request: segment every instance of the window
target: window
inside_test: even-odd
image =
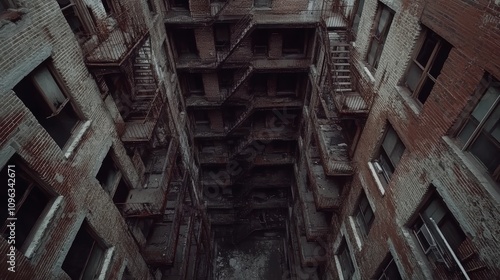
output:
[[[287,30],[283,32],[282,54],[285,55],[304,54],[305,38],[305,30],[301,29],[290,29],[292,30]]]
[[[125,267],[125,269],[122,276],[121,280],[135,280],[135,277],[133,277],[128,268],[129,267]]]
[[[466,119],[457,136],[458,139],[464,150],[468,151],[481,162],[496,182],[500,182],[500,82],[490,75],[486,75],[482,80],[478,89],[482,96],[470,115]]]
[[[198,73],[190,73],[192,74],[187,74],[186,79],[187,87],[190,94],[197,95],[203,95],[204,93],[204,86],[202,76],[202,74]]]
[[[255,73],[251,78],[251,90],[253,95],[263,96],[267,95],[268,88],[267,83],[267,75],[263,73]]]
[[[170,0],[170,4],[171,8],[184,9],[190,10],[189,9],[189,1],[187,0]]]
[[[231,70],[222,70],[218,72],[218,78],[219,90],[222,92],[226,93],[229,91],[233,84],[233,71]]]
[[[367,61],[372,70],[377,68],[384,46],[392,21],[393,20],[394,12],[386,6],[379,2],[379,6],[375,20],[376,23],[374,32],[372,36],[372,40],[368,52],[367,57]]]
[[[392,256],[389,253],[389,257],[382,263],[378,273],[375,279],[380,280],[402,280],[402,278],[400,274],[396,264]]]
[[[351,33],[355,36],[356,36],[358,28],[362,13],[364,5],[364,0],[358,0],[357,2],[356,9],[356,13],[353,19],[352,27],[353,33]]]
[[[351,280],[355,270],[351,257],[350,253],[345,237],[343,237],[338,250],[337,255],[341,268],[342,275],[345,280]]]
[[[288,73],[284,74],[279,74],[277,75],[276,88],[277,95],[294,95],[296,94],[298,79],[298,75],[294,73]]]
[[[149,12],[152,14],[156,13],[154,2],[153,0],[146,0],[146,1],[148,8]]]
[[[424,104],[433,88],[436,81],[447,58],[452,46],[441,38],[431,30],[427,29],[424,33],[425,40],[424,41],[417,56],[412,59],[406,77],[405,84],[412,93],[413,97],[420,101],[423,105]]]
[[[96,178],[99,182],[104,190],[109,193],[111,193],[115,184],[120,171],[119,170],[115,163],[110,149],[102,162],[101,166],[96,176]]]
[[[254,0],[254,7],[259,8],[270,8],[271,6],[271,0]]]
[[[447,252],[445,242],[449,244],[452,250],[456,252],[461,243],[465,240],[465,235],[460,226],[441,198],[436,194],[434,194],[419,213],[417,218],[412,227],[415,235],[424,253],[434,262],[444,260],[444,256]],[[444,239],[440,237],[439,230],[442,234]]]
[[[220,51],[225,49],[229,47],[230,41],[230,28],[229,24],[221,23],[214,25],[214,37],[215,45],[216,49]]]
[[[378,158],[374,161],[375,169],[380,175],[381,180],[385,186],[389,181],[406,148],[403,143],[399,138],[397,134],[390,124],[388,127],[383,140],[380,148],[380,152]]]
[[[176,49],[179,57],[185,56],[189,56],[198,55],[198,51],[196,43],[195,35],[194,34],[194,30],[190,29],[181,29],[177,30],[173,30],[172,37],[174,40]]]
[[[85,41],[89,37],[90,31],[90,27],[86,26],[83,20],[84,14],[85,16],[87,11],[79,10],[74,0],[57,0],[63,14],[71,29],[76,36],[78,41],[81,42]],[[90,19],[90,16],[86,17]]]
[[[40,222],[43,218],[54,197],[38,184],[29,173],[28,169],[15,157],[9,164],[3,167],[1,171],[2,181],[6,183],[13,183],[15,190],[15,211],[14,216],[17,220],[15,230],[15,243],[8,242],[18,250],[22,252],[26,251],[37,228]],[[7,191],[7,187],[11,184],[7,184],[0,193],[0,198],[4,203],[6,209],[0,212],[0,221],[2,221],[2,229],[1,231],[2,237],[8,240],[11,235],[9,225],[11,216],[8,215],[7,207],[7,203],[11,193]],[[13,172],[15,176],[14,180],[9,180],[9,175]],[[13,167],[8,165],[14,165]]]
[[[367,236],[374,218],[374,214],[365,193],[363,191],[359,199],[358,206],[357,204],[355,216],[356,220],[356,221],[360,230],[363,235],[363,236]]]
[[[63,89],[54,75],[52,69],[47,63],[43,63],[34,70],[18,84],[13,88],[17,96],[33,114],[38,121],[55,141],[59,147],[63,148],[71,136],[74,129],[81,120],[75,111],[68,97],[64,94]]]
[[[5,21],[15,22],[21,19],[23,13],[21,11],[17,10],[12,10],[18,8],[14,0],[0,0],[0,21],[6,20]]]
[[[261,29],[254,31],[252,35],[252,44],[253,54],[256,55],[267,55],[268,51],[269,38],[269,34],[267,30]]]
[[[102,3],[105,10],[108,15],[114,14],[115,13],[115,9],[112,0],[102,0]]]
[[[85,280],[96,279],[99,273],[106,248],[96,240],[95,235],[86,221],[84,221],[77,234],[66,256],[62,265],[62,268],[71,279],[80,279]]]

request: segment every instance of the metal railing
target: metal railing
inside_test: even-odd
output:
[[[139,5],[134,4],[124,10],[122,13],[112,15],[105,19],[97,23],[97,31],[91,40],[87,41],[82,48],[86,63],[118,63],[131,54],[131,50],[136,47],[148,32],[147,26]]]

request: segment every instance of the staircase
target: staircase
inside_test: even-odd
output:
[[[146,118],[155,98],[157,87],[155,81],[152,67],[151,52],[151,44],[148,38],[138,50],[133,63],[133,73],[135,88],[135,93],[133,99],[133,103],[132,110],[129,116],[130,121],[144,121]]]
[[[247,120],[250,115],[254,112],[255,108],[254,102],[252,97],[249,101],[249,105],[246,109],[237,119],[233,124],[226,129],[226,134],[228,135],[233,132],[235,128],[239,127],[245,120]]]
[[[334,96],[334,101],[340,113],[352,114],[353,113],[368,113],[368,107],[366,103],[359,93],[354,91],[352,85],[350,67],[351,63],[350,58],[350,45],[347,38],[347,31],[332,31],[328,33],[328,37],[330,48],[332,89]]]
[[[244,68],[243,73],[239,73],[242,75],[236,75],[240,77],[235,84],[231,87],[227,93],[222,96],[222,104],[224,104],[230,97],[234,95],[239,88],[244,84],[253,73],[254,69],[252,65],[250,65],[246,68]]]
[[[235,24],[234,28],[231,33],[231,43],[229,49],[226,51],[217,52],[216,61],[216,65],[217,67],[221,65],[234,51],[245,37],[253,30],[256,25],[252,14],[248,13]]]
[[[233,151],[232,155],[233,157],[238,155],[242,153],[248,145],[250,145],[254,140],[252,136],[251,135],[249,136],[238,143],[238,144]]]

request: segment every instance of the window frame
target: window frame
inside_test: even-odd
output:
[[[399,136],[399,135],[392,125],[388,123],[385,130],[384,135],[381,140],[379,146],[378,150],[377,155],[372,162],[375,166],[375,170],[383,185],[384,188],[389,184],[390,180],[406,150],[406,146]],[[388,135],[393,132],[393,137],[396,138],[394,143],[393,148],[390,154],[385,150],[384,144]],[[402,145],[403,149],[399,158],[396,163],[392,162],[393,161],[391,158],[394,152],[398,150],[401,146]]]
[[[85,260],[85,264],[81,271],[78,279],[83,280],[83,278],[87,272],[89,261],[92,256],[94,252],[94,248],[96,248],[96,244],[100,248],[102,252],[98,261],[98,265],[96,266],[95,271],[92,272],[94,276],[99,275],[103,268],[105,257],[106,259],[106,254],[109,248],[102,240],[97,234],[88,221],[84,219],[79,228],[77,232],[74,236],[70,248],[69,248],[61,266],[61,268],[67,275],[71,277],[66,271],[63,267],[66,260],[72,249],[77,237],[81,230],[87,231],[85,233],[92,238],[93,242],[90,250]]]
[[[366,194],[363,189],[360,195],[360,196],[356,205],[354,216],[357,225],[361,232],[363,237],[365,238],[367,237],[372,225],[375,218],[375,214],[373,210]],[[367,210],[371,211],[372,218],[367,222],[366,219],[365,215]],[[363,200],[364,201],[366,201],[365,209],[364,210],[361,208]],[[363,219],[360,219],[360,215],[361,217]]]
[[[265,9],[267,8],[271,8],[272,6],[272,0],[255,0],[253,2],[253,7],[258,9],[261,8]],[[265,2],[264,1],[267,3],[261,3],[261,2]],[[258,1],[262,1],[260,2]]]
[[[45,129],[50,136],[62,150],[65,150],[72,141],[76,131],[85,120],[80,110],[73,103],[72,97],[68,93],[69,91],[62,81],[61,77],[54,67],[52,61],[46,60],[36,67],[13,88],[15,88],[24,82],[24,83],[29,82],[37,90],[36,94],[45,101],[47,108],[52,111],[52,114],[48,116],[42,116],[40,111],[35,114],[32,110],[33,105],[28,106],[23,99],[27,97],[23,96],[23,98],[19,97],[21,93],[20,93],[15,90],[16,95],[33,114],[37,119],[40,118],[50,119],[57,116],[64,110],[71,110],[71,114],[75,116],[75,123],[69,131],[69,136],[63,145],[60,145],[54,136],[53,137],[54,132],[50,133],[46,127],[47,124],[42,125],[39,120],[40,125]],[[59,89],[60,93],[66,98],[56,109],[50,102],[49,99],[39,86],[33,77],[35,72],[41,68],[45,68],[49,73],[54,83]]]
[[[425,212],[434,204],[435,208],[441,211],[441,212],[434,210],[433,214],[436,213],[443,213],[440,220],[436,221],[435,222],[443,234],[443,235],[456,255],[460,246],[467,238],[467,237],[460,224],[455,217],[444,200],[435,189],[434,185],[430,185],[433,190],[426,196],[421,205],[414,214],[414,218],[410,220],[409,227],[419,247],[430,262],[434,263],[438,262],[438,256],[436,256],[436,252],[445,253],[438,247],[446,247],[442,244],[438,244],[442,241],[437,242],[435,237],[430,227],[431,227],[428,220],[433,217],[427,217]],[[447,241],[451,238],[446,238],[449,233],[442,231],[442,227],[446,224],[450,225],[456,230],[460,231],[455,233],[454,237],[462,238],[459,245],[455,247]],[[429,243],[427,237],[430,234],[435,245]],[[438,249],[432,250],[433,245]]]
[[[411,96],[421,105],[425,103],[436,83],[438,78],[441,74],[442,68],[448,57],[452,49],[452,45],[432,30],[424,26],[418,44],[418,48],[415,49],[405,73],[403,81],[403,85],[409,90]],[[432,36],[436,36],[436,43],[431,52],[428,58],[425,67],[417,60],[425,46],[426,40]],[[449,50],[439,72],[435,77],[430,73],[438,55],[441,50],[449,46]],[[408,80],[412,66],[414,65],[422,72],[415,86],[415,90],[411,90]],[[419,99],[427,79],[433,82],[428,94],[423,101]]]
[[[341,270],[341,271],[338,272],[341,273],[344,280],[351,280],[354,275],[356,271],[356,269],[354,263],[352,259],[350,250],[348,246],[347,241],[345,236],[343,236],[338,248],[336,252],[336,255],[338,259]],[[349,267],[344,266],[347,264],[348,266]],[[346,264],[345,262],[346,260],[347,262]]]
[[[388,255],[381,263],[374,279],[379,280],[389,279],[391,280],[395,280],[397,279],[389,278],[386,276],[386,272],[390,269],[391,265],[394,265],[399,276],[399,280],[403,279],[400,272],[395,260],[394,259],[391,253],[388,254]]]
[[[374,22],[375,23],[372,28],[371,34],[371,38],[369,46],[367,52],[365,60],[371,71],[376,70],[385,46],[385,43],[392,25],[393,20],[395,15],[395,11],[390,8],[386,5],[379,1],[378,2],[378,6],[377,11]],[[377,37],[376,33],[379,28],[381,16],[385,9],[387,9],[389,13],[390,17],[386,23],[388,23],[384,27],[379,36]],[[372,64],[369,60],[371,51],[374,46],[374,41],[378,41],[378,47],[374,55]]]
[[[495,99],[493,103],[489,103],[489,106],[481,120],[477,120],[473,115],[474,112],[488,92],[490,88],[497,88],[499,93],[500,91],[500,81],[491,75],[489,74],[485,74],[477,88],[476,91],[477,100],[474,105],[463,119],[455,135],[455,138],[458,143],[461,150],[471,155],[480,167],[488,173],[496,183],[500,183],[500,164],[498,164],[493,172],[483,162],[474,152],[470,150],[472,146],[484,132],[483,129],[487,123],[494,114],[496,110],[500,110],[500,94]],[[477,126],[473,130],[468,138],[465,142],[460,139],[460,136],[470,122],[477,122]],[[495,143],[500,150],[500,142],[499,144],[491,133],[491,132],[486,135],[493,142]],[[494,125],[492,129],[496,126]]]
[[[57,193],[51,190],[42,182],[40,180],[33,170],[26,164],[23,161],[18,155],[14,155],[5,165],[0,167],[2,172],[10,165],[14,165],[14,167],[16,178],[23,178],[29,185],[20,199],[17,195],[15,198],[16,202],[15,211],[15,217],[19,218],[17,215],[24,206],[27,199],[33,193],[33,189],[36,188],[44,195],[47,201],[36,221],[32,224],[26,237],[17,250],[23,253],[27,257],[29,258],[34,254],[30,248],[31,245],[36,238],[36,236],[39,230],[44,230],[42,224],[46,219],[50,211],[58,197]],[[7,215],[6,221],[2,221],[1,228],[1,232],[3,236],[5,230],[8,230],[6,226],[9,220]],[[17,246],[19,241],[16,237],[16,244],[12,246]]]

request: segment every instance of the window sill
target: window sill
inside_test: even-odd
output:
[[[413,98],[411,97],[411,93],[406,87],[400,86],[395,86],[396,89],[399,95],[403,98],[405,102],[415,115],[419,115],[421,111],[422,105],[417,101]]]
[[[379,176],[374,167],[372,162],[368,162],[368,166],[371,174],[374,179],[378,189],[380,192],[383,197],[385,194],[385,189],[383,184]]]
[[[375,83],[375,79],[368,67],[366,65],[362,65],[363,67],[364,72],[368,77],[370,82],[373,84]]]
[[[113,256],[115,248],[113,247],[111,247],[106,250],[102,266],[102,268],[97,279],[100,280],[104,280],[109,278],[106,277],[111,265],[111,263]]]
[[[31,259],[40,245],[42,241],[44,235],[48,227],[52,222],[58,209],[59,209],[62,203],[63,197],[59,195],[52,204],[50,208],[45,216],[42,220],[34,235],[29,245],[26,250],[25,255],[28,259]]]
[[[82,124],[81,125],[78,132],[74,134],[74,138],[72,140],[70,145],[65,149],[64,156],[66,159],[70,158],[76,148],[80,142],[83,136],[89,128],[91,124],[91,123],[90,119]]]
[[[455,156],[459,158],[465,167],[475,178],[490,194],[494,198],[498,201],[500,201],[500,188],[498,183],[494,181],[492,177],[482,168],[481,169],[480,164],[468,151],[462,151],[454,141],[454,140],[447,136],[443,136],[442,138],[449,148],[449,149]]]
[[[356,242],[357,248],[358,251],[362,251],[361,250],[363,243],[362,239],[357,227],[355,219],[353,216],[349,216],[348,219]]]

